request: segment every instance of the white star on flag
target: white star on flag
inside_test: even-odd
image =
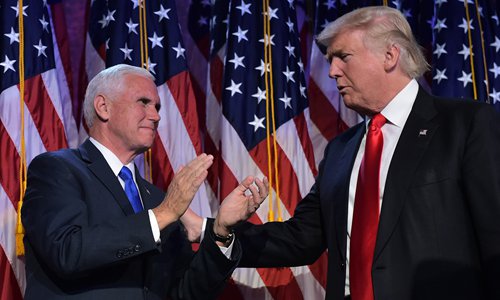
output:
[[[47,50],[47,46],[43,45],[41,40],[40,38],[38,45],[33,45],[38,51],[38,52],[37,56],[44,55],[46,58],[47,56],[45,52],[46,48]]]
[[[160,5],[160,10],[154,12],[154,14],[158,15],[159,17],[159,22],[160,22],[164,19],[170,19],[170,16],[169,18],[168,14],[171,9],[166,9],[162,6],[164,5]]]
[[[176,58],[178,58],[182,56],[184,58],[185,58],[184,54],[185,50],[186,49],[182,48],[181,44],[179,41],[176,47],[172,47],[173,50],[176,51]]]
[[[233,96],[237,93],[242,94],[241,90],[239,89],[242,83],[240,83],[236,84],[232,79],[231,82],[231,86],[225,89],[231,91],[231,96]]]
[[[458,78],[457,79],[457,80],[462,82],[463,83],[463,87],[465,87],[468,83],[472,83],[472,73],[470,73],[468,74],[463,71],[462,72],[462,76]]]
[[[0,65],[4,67],[4,72],[2,73],[6,73],[9,69],[15,72],[13,65],[16,61],[17,60],[10,60],[5,54],[5,58],[4,62],[0,63]]]
[[[155,31],[153,35],[154,36],[147,38],[151,41],[152,45],[151,48],[153,49],[157,46],[163,48],[163,46],[161,42],[164,38],[164,36],[158,36]]]
[[[238,66],[242,66],[244,69],[245,67],[244,63],[243,65],[243,60],[245,57],[243,56],[239,57],[235,52],[234,56],[235,55],[233,59],[232,59],[228,61],[234,64],[234,67],[235,71],[238,67]]]
[[[250,125],[254,126],[254,132],[255,132],[259,129],[257,128],[261,128],[265,129],[265,125],[264,127],[263,122],[265,119],[265,117],[261,118],[258,118],[255,114],[254,116],[254,120],[248,123]]]
[[[241,11],[241,15],[242,17],[245,13],[249,13],[247,14],[251,15],[250,9],[249,9],[251,5],[251,3],[247,4],[243,1],[241,1],[241,5],[239,6],[237,6],[235,7]]]
[[[124,60],[127,59],[131,61],[132,60],[131,55],[130,55],[133,50],[134,49],[129,49],[127,44],[125,44],[124,48],[120,48],[120,49],[124,54]]]
[[[13,27],[11,27],[11,29],[10,33],[3,34],[9,38],[10,45],[15,42],[18,42],[19,44],[19,34],[15,32]]]
[[[242,41],[240,40],[244,40],[248,41],[248,37],[247,39],[246,34],[249,31],[247,30],[242,30],[239,25],[238,28],[237,32],[231,33],[234,35],[238,38],[238,42]]]

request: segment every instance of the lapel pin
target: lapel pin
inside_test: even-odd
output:
[[[429,130],[425,129],[421,129],[419,132],[419,136],[426,136],[427,135],[427,131]]]
[[[145,189],[148,195],[150,195],[150,191],[146,188]]]

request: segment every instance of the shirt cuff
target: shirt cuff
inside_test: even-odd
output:
[[[149,218],[150,222],[153,236],[154,240],[157,244],[161,243],[160,235],[160,231],[157,220],[154,214],[151,209],[148,210]]]
[[[230,259],[232,252],[235,239],[234,236],[229,246],[228,247],[218,246],[222,253],[229,259]],[[205,232],[206,228],[207,218],[204,218],[203,221],[202,225],[202,229],[200,239],[200,243],[201,243],[204,237]]]

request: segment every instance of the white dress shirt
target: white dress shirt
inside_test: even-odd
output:
[[[96,147],[101,153],[108,164],[119,181],[123,189],[125,187],[125,183],[118,175],[120,171],[124,165],[120,160],[113,152],[93,138],[91,136],[89,139]],[[157,244],[161,242],[159,225],[155,216],[151,209],[149,209],[148,212],[152,232],[154,240]],[[224,255],[228,258],[230,258],[232,251],[234,241],[227,247],[219,247]],[[135,173],[135,165],[133,161],[128,164],[124,166],[128,167],[131,171],[134,182],[138,191],[140,190],[137,185]],[[201,239],[203,239],[205,229],[206,225],[206,219],[204,219],[202,228]],[[144,207],[141,195],[139,194],[139,198],[140,196],[142,206]]]
[[[389,167],[398,141],[416,98],[419,87],[417,82],[413,79],[395,96],[381,112],[381,113],[387,120],[386,124],[382,127],[383,139],[383,146],[380,169],[380,190],[379,201],[380,209],[382,209],[382,201]],[[360,145],[353,167],[350,178],[349,191],[348,212],[346,262],[346,274],[345,295],[350,295],[349,272],[350,246],[350,238],[352,223],[356,188],[359,171],[363,156],[364,156],[366,140],[366,132]],[[370,119],[365,120],[365,126],[368,126]]]

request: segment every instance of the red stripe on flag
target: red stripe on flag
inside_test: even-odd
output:
[[[327,283],[327,277],[328,259],[328,255],[326,250],[313,264],[309,265],[309,268],[311,272],[315,278],[321,285],[322,287],[326,289]]]
[[[294,170],[287,156],[283,151],[281,147],[277,144],[279,178],[280,194],[280,199],[288,211],[291,216],[298,202],[301,198],[298,180]],[[268,173],[267,141],[263,140],[249,152],[259,168],[267,177],[271,179]],[[274,174],[272,179],[273,183],[273,187],[275,189]],[[274,165],[272,167],[274,170]]]
[[[182,117],[186,129],[189,135],[194,148],[197,154],[201,154],[202,150],[199,131],[200,127],[199,126],[196,104],[196,99],[193,90],[189,73],[184,71],[172,77],[166,82],[175,102],[176,102],[179,112]]]
[[[196,40],[196,44],[200,52],[204,56],[205,60],[208,60],[210,52],[210,38],[208,34]]]
[[[2,122],[0,122],[0,161],[1,165],[0,170],[0,183],[5,191],[12,204],[14,208],[17,208],[17,204],[19,200],[19,187],[20,189],[19,182],[20,178],[19,174],[19,170],[20,158],[16,148],[11,139],[4,126]]]
[[[222,101],[222,81],[223,75],[224,65],[220,58],[216,55],[210,62],[210,79],[211,89],[213,94],[217,100],[220,105]]]
[[[307,126],[307,123],[303,112],[301,114],[294,118],[294,122],[297,130],[297,133],[309,166],[314,176],[318,175],[317,174],[317,170],[315,164],[314,156],[314,152]]]
[[[221,293],[217,299],[220,300],[243,300],[245,299],[238,288],[238,286],[231,277],[227,282],[226,286]]]
[[[256,268],[259,274],[266,285],[267,289],[274,299],[297,299],[295,300],[303,299],[303,295],[292,271],[288,268]]]
[[[234,175],[231,170],[223,159],[221,159],[219,164],[220,168],[220,197],[221,201],[235,188],[239,185],[239,183],[237,179]]]
[[[157,133],[155,140],[151,149],[152,153],[152,179],[154,184],[158,187],[164,191],[166,191],[174,175],[174,171],[170,163],[169,159],[161,141]]]
[[[22,300],[23,298],[18,283],[11,266],[8,260],[2,247],[0,247],[0,299],[9,300]]]
[[[67,148],[68,145],[65,134],[64,126],[58,115],[46,90],[41,75],[37,75],[25,81],[25,102],[31,114],[33,120],[38,130],[41,139],[47,151],[54,151],[61,148]]]
[[[219,177],[221,170],[223,162],[222,158],[219,151],[215,146],[213,141],[208,134],[205,137],[205,153],[214,155],[214,160],[213,165],[209,168],[208,172],[207,181],[215,195],[216,193],[217,195],[219,181]]]
[[[57,2],[50,5],[52,16],[53,26],[57,42],[58,49],[63,66],[68,88],[72,97],[74,96],[73,89],[73,78],[71,68],[69,42],[67,34],[67,27],[65,18],[64,13],[65,15],[63,4],[62,2]]]
[[[204,132],[206,127],[206,101],[205,103],[206,96],[204,90],[199,84],[196,80],[193,80],[193,76],[190,72],[190,76],[194,94],[195,95],[198,118],[199,125],[201,130]]]
[[[310,116],[313,121],[326,139],[330,140],[340,133],[349,128],[340,117],[339,113],[335,109],[328,100],[314,80],[310,80],[308,91],[308,98],[312,99],[309,104],[310,108]]]

